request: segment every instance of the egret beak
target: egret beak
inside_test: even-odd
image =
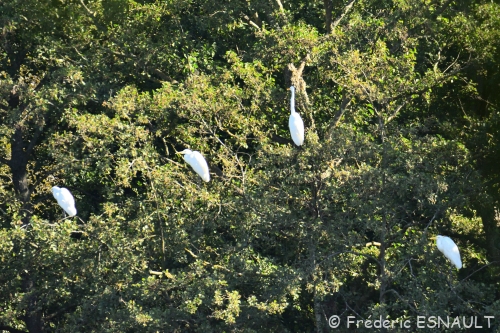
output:
[[[437,236],[433,236],[429,238],[432,240],[436,240],[437,238]]]

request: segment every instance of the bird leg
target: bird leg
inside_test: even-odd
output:
[[[66,214],[64,210],[63,211],[63,218],[60,220],[58,221],[63,221],[69,218],[71,218],[71,216],[66,216]]]

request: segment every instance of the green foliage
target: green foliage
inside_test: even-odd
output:
[[[22,332],[328,332],[328,316],[414,320],[419,316],[483,316],[500,314],[499,264],[500,260],[500,173],[499,52],[500,10],[497,4],[484,1],[354,1],[351,7],[337,1],[260,1],[248,2],[91,0],[39,1],[6,0],[0,5],[3,30],[0,39],[0,260],[0,331]],[[291,80],[304,80],[304,89],[297,89],[297,109],[306,123],[306,141],[300,148],[288,142],[289,95],[285,91]],[[211,181],[205,184],[176,153],[185,148],[201,151],[211,168]],[[438,234],[451,236],[460,248],[464,268],[456,272],[431,239]],[[74,195],[79,218],[61,219],[61,211],[49,191],[54,185],[67,187]],[[325,6],[333,10],[329,30]]]

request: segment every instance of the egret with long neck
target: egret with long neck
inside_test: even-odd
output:
[[[296,87],[292,86],[288,89],[291,91],[290,107],[291,113],[289,119],[289,127],[291,136],[294,142],[297,146],[301,146],[304,142],[304,124],[300,114],[295,111],[295,88]]]

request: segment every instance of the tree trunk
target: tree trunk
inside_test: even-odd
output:
[[[325,12],[325,26],[327,34],[331,33],[332,19],[332,0],[323,0],[324,4]]]
[[[27,166],[31,150],[25,142],[23,138],[23,130],[21,125],[16,125],[14,134],[11,138],[11,159],[8,163],[12,173],[13,184],[14,188],[22,203],[22,225],[27,227],[30,222],[32,214],[32,205],[30,201],[31,191],[28,184],[28,175]],[[29,294],[26,308],[26,312],[23,318],[29,333],[43,333],[43,327],[42,314],[38,308],[38,297],[33,291],[34,285],[32,276],[28,273],[22,273],[22,292]]]
[[[40,312],[37,308],[38,298],[35,294],[31,294],[28,298],[28,304],[26,310],[26,314],[23,319],[25,323],[29,333],[43,333],[43,327],[42,316]],[[32,292],[33,286],[33,282],[29,274],[25,274],[23,277],[22,288],[23,292],[28,293]]]
[[[11,139],[11,159],[9,163],[13,178],[13,186],[22,203],[22,214],[24,215],[22,219],[23,225],[28,225],[32,214],[30,200],[30,190],[28,184],[28,174],[27,169],[28,157],[28,153],[26,150],[26,145],[23,139],[23,132],[21,126],[17,125],[14,133]]]
[[[487,255],[488,260],[492,262],[497,261],[500,265],[500,217],[498,212],[492,202],[488,203],[484,202],[475,205],[475,208],[481,218],[485,234]]]
[[[313,303],[314,309],[315,318],[316,324],[316,332],[319,333],[323,333],[323,321],[322,317],[321,310],[320,302],[316,294],[316,288],[315,286]]]

